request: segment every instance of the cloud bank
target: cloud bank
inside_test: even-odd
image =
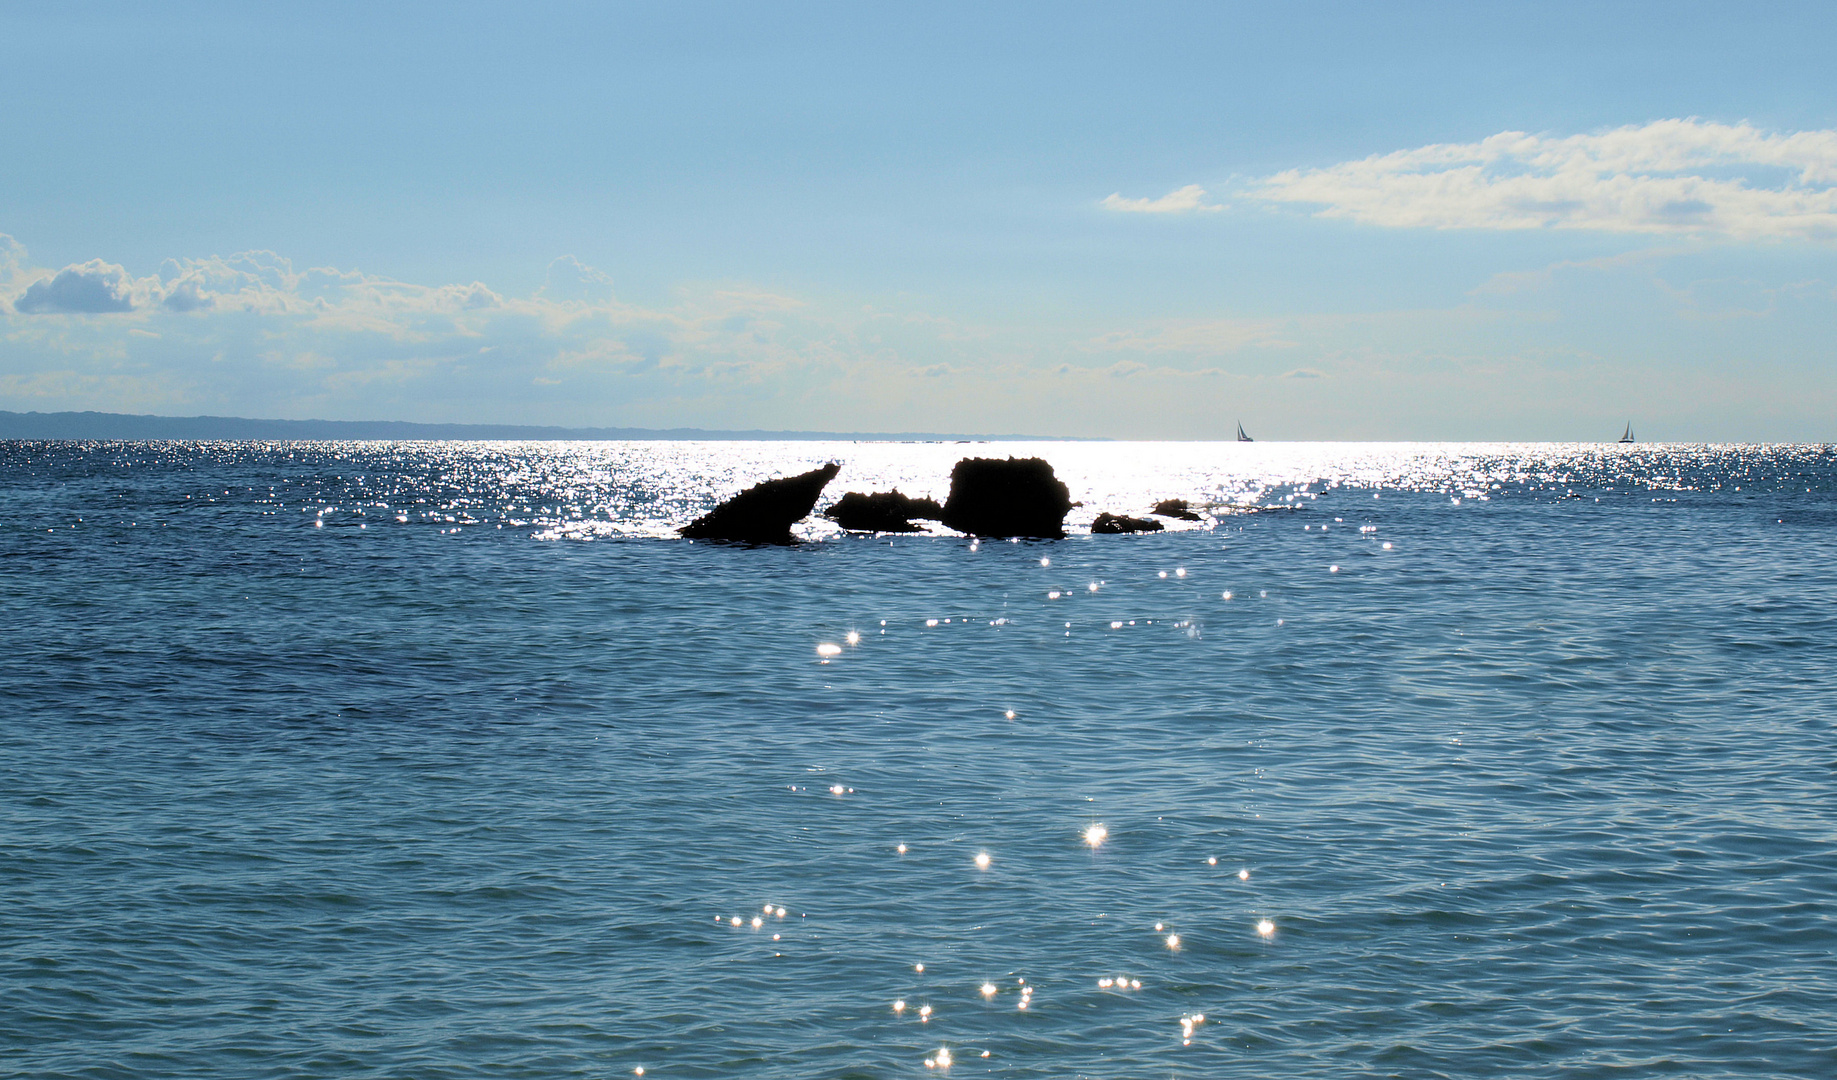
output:
[[[978,327],[926,312],[887,310],[853,300],[800,298],[742,286],[685,289],[669,304],[645,307],[620,299],[611,276],[568,255],[550,263],[542,286],[526,297],[506,296],[481,283],[422,285],[331,267],[301,268],[270,250],[167,261],[145,278],[98,258],[58,269],[34,265],[13,238],[0,234],[0,409],[101,411],[553,424],[907,430],[1083,430],[1074,419],[1088,402],[1109,408],[1120,374],[1144,398],[1168,392],[1168,384],[1218,378],[1225,358],[1273,345],[1274,331],[1261,324],[1210,322],[1092,335],[1090,328]]]
[[[1625,233],[1714,235],[1738,239],[1834,239],[1837,228],[1837,129],[1775,134],[1752,127],[1673,118],[1596,134],[1559,137],[1506,131],[1474,143],[1435,144],[1315,169],[1285,171],[1253,184],[1247,194],[1271,202],[1320,205],[1317,215],[1384,227],[1493,230],[1580,229]]]
[[[1753,267],[1731,272],[1723,247],[1692,244],[1506,272],[1441,304],[1390,311],[1291,311],[1232,317],[1226,309],[1144,316],[1069,307],[993,323],[964,322],[939,311],[868,304],[857,294],[794,296],[736,284],[687,288],[652,306],[621,299],[612,276],[564,255],[529,295],[507,295],[479,282],[423,285],[332,267],[299,268],[272,251],[167,261],[143,278],[101,258],[57,268],[36,266],[13,239],[0,234],[0,409],[607,426],[1021,432],[1163,438],[1229,438],[1238,417],[1261,437],[1592,437],[1634,416],[1669,416],[1709,436],[1829,439],[1837,386],[1827,347],[1837,284],[1803,276],[1802,259],[1750,280]]]

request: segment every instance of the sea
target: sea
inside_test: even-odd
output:
[[[39,1078],[900,1078],[1837,1077],[1837,451],[1809,445],[690,442],[0,442],[0,1076]],[[944,496],[956,460],[1044,456],[1078,502],[1059,541],[846,534],[813,516],[790,547],[688,542],[673,530],[748,484],[838,461],[830,490]],[[1200,512],[1152,534],[1091,535],[1098,511],[1142,515],[1172,497]]]

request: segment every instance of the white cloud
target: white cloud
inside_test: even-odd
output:
[[[146,293],[146,286],[130,278],[123,267],[96,259],[83,264],[68,266],[53,276],[33,281],[13,302],[14,310],[21,314],[101,314],[130,312],[136,307],[136,293]]]
[[[1205,203],[1206,190],[1198,185],[1187,185],[1157,199],[1139,198],[1124,198],[1119,192],[1111,194],[1101,201],[1102,206],[1112,211],[1134,213],[1168,214],[1198,212],[1212,212],[1224,209],[1221,205]]]
[[[1430,145],[1316,169],[1288,170],[1253,185],[1250,195],[1275,202],[1320,204],[1319,215],[1387,227],[1512,230],[1558,228],[1640,233],[1718,235],[1736,238],[1837,238],[1837,129],[1771,134],[1745,123],[1732,125],[1673,118],[1596,134],[1559,137],[1506,131],[1475,143]]]

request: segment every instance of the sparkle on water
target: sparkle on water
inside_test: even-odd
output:
[[[758,1076],[959,1074],[1160,1076],[1529,1075],[1628,1066],[1699,1075],[1826,1075],[1833,931],[1816,906],[1837,890],[1827,764],[1837,701],[1837,556],[1837,460],[1823,447],[1145,444],[5,444],[0,682],[8,690],[5,905],[10,1069],[24,1075],[87,1075],[109,1061],[147,1077],[345,1075]],[[1048,456],[1078,502],[1066,541],[980,544],[948,533],[856,539],[814,515],[788,550],[675,541],[672,530],[742,486],[837,459],[842,489],[944,495],[951,463],[965,456]],[[1185,497],[1204,520],[1126,539],[1088,536],[1096,512],[1143,513],[1164,497]]]

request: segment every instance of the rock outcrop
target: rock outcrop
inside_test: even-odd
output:
[[[895,490],[868,494],[848,492],[823,513],[843,528],[851,531],[896,532],[919,531],[921,527],[913,524],[914,520],[939,520],[943,510],[934,500],[927,498],[913,499]]]
[[[1015,459],[970,458],[959,461],[952,470],[950,492],[942,511],[942,523],[951,529],[977,536],[992,537],[1063,538],[1063,518],[1072,505],[1067,487],[1057,480],[1049,463],[1039,458]]]
[[[1192,511],[1187,501],[1183,499],[1167,499],[1157,503],[1151,512],[1155,515],[1188,521],[1197,521],[1201,520],[1200,516]]]
[[[1161,522],[1148,519],[1117,515],[1101,512],[1094,520],[1091,528],[1092,534],[1115,534],[1160,531],[1164,528]]]
[[[840,471],[840,465],[832,462],[820,468],[799,475],[762,482],[729,498],[679,531],[685,538],[723,540],[762,544],[791,544],[794,540],[789,527],[811,513],[824,487]]]

